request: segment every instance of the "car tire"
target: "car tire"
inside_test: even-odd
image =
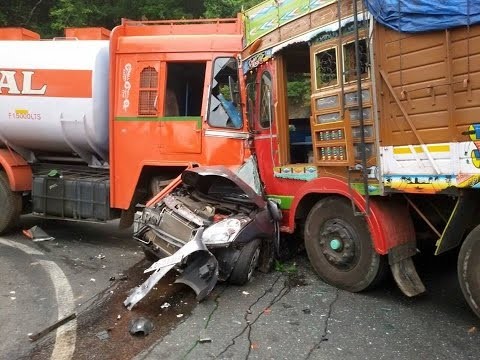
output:
[[[458,258],[458,264],[457,266],[459,283],[463,294],[466,301],[475,314],[480,318],[480,262],[477,260],[480,259],[480,226],[476,226],[468,235],[462,245],[460,251]]]
[[[369,230],[363,216],[357,216],[353,213],[351,204],[347,199],[338,197],[328,197],[319,201],[311,210],[307,218],[305,226],[305,246],[310,262],[321,279],[332,286],[352,292],[357,292],[373,288],[383,280],[388,270],[385,257],[377,254],[373,246]]]
[[[2,234],[13,228],[17,223],[22,210],[22,199],[21,194],[11,191],[8,179],[6,174],[2,171],[0,171],[0,204],[2,204],[2,208],[0,211],[0,234]]]
[[[229,282],[235,285],[243,285],[250,281],[257,266],[260,258],[260,247],[261,243],[260,239],[255,239],[248,243],[241,249],[239,257],[230,275]]]

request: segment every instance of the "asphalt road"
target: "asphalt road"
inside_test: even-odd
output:
[[[252,282],[241,288],[220,283],[208,299],[196,305],[192,291],[185,287],[170,284],[174,279],[173,275],[165,279],[129,313],[122,304],[129,290],[144,280],[143,270],[147,265],[139,248],[131,239],[129,231],[117,231],[116,224],[98,225],[52,221],[44,222],[30,217],[22,220],[22,228],[39,225],[57,240],[35,244],[18,232],[0,238],[0,357],[8,359],[131,359],[243,359],[478,359],[480,344],[480,320],[475,317],[463,300],[456,278],[454,256],[435,258],[426,256],[417,258],[419,272],[428,289],[427,295],[412,300],[404,297],[390,279],[381,288],[367,293],[353,294],[338,290],[321,282],[312,271],[304,254],[295,257],[292,272],[274,271],[268,274],[257,274]],[[41,330],[73,311],[79,314],[77,319],[36,343],[30,343],[27,335]],[[156,329],[147,337],[133,337],[128,334],[128,321],[139,316],[145,316],[153,321]],[[103,330],[108,330],[109,338],[103,341],[97,335]],[[119,281],[121,274],[127,275],[125,281]]]
[[[378,289],[367,293],[354,294],[335,289],[321,282],[314,274],[304,256],[298,256],[296,270],[290,274],[275,272],[268,274],[258,274],[253,282],[242,288],[222,285],[217,287],[211,297],[197,306],[188,318],[161,341],[140,354],[136,359],[346,359],[478,359],[480,352],[480,322],[465,304],[456,282],[455,263],[451,257],[437,259],[421,258],[421,275],[429,290],[427,294],[419,298],[409,299],[403,296],[391,280]]]
[[[55,323],[59,319],[69,315],[74,312],[81,313],[91,299],[112,285],[111,277],[119,278],[121,274],[143,258],[143,254],[137,245],[132,241],[130,231],[118,231],[116,223],[104,224],[77,223],[54,221],[45,221],[31,217],[23,217],[21,224],[22,228],[27,229],[34,225],[39,225],[56,240],[44,242],[33,242],[22,234],[20,230],[9,235],[0,237],[0,334],[0,357],[7,359],[29,358],[29,354],[39,344],[30,342],[27,334],[36,333]],[[66,325],[55,335],[55,331],[49,335],[54,344],[43,358],[71,359],[75,349],[77,320],[73,320]]]

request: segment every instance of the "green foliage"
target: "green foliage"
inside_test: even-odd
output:
[[[63,35],[63,31],[66,27],[101,26],[110,29],[119,24],[122,18],[155,20],[166,19],[175,19],[233,17],[244,8],[249,8],[263,0],[138,0],[134,1],[128,0],[23,0],[2,0],[2,5],[0,9],[0,26],[24,27],[40,33],[43,38]]]
[[[310,78],[309,74],[304,75],[302,74],[295,74],[288,77],[287,88],[287,95],[291,102],[296,105],[308,105],[310,102],[311,87],[310,82]]]
[[[243,9],[247,9],[263,1],[264,0],[204,0],[205,8],[205,18],[214,18],[235,17],[237,13],[241,12]]]
[[[297,267],[295,263],[289,264],[283,263],[277,260],[275,260],[275,266],[274,264],[275,270],[275,271],[290,274],[295,273],[298,271]]]

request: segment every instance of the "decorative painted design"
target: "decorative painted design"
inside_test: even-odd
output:
[[[130,63],[126,63],[124,67],[122,73],[123,88],[122,88],[121,92],[121,96],[123,100],[123,102],[122,107],[125,112],[127,111],[130,105],[130,100],[129,98],[131,86],[130,79],[132,70],[132,66]]]
[[[467,133],[475,146],[475,147],[476,148],[471,151],[471,157],[472,163],[476,168],[480,168],[480,124],[471,124],[468,129]]]
[[[269,49],[254,55],[243,62],[242,67],[245,74],[249,71],[270,60],[273,56],[272,49]]]
[[[472,124],[464,134],[469,136],[471,141],[455,143],[441,143],[425,145],[429,156],[425,153],[425,148],[419,145],[381,147],[380,152],[382,165],[384,186],[393,190],[414,193],[437,193],[450,187],[463,188],[480,188],[480,124]]]
[[[274,169],[274,177],[279,178],[297,180],[308,181],[312,180],[318,177],[317,170],[316,166],[304,166],[286,165],[288,166],[276,167]]]
[[[384,176],[384,186],[395,190],[410,193],[423,193],[432,194],[440,192],[451,187],[462,188],[480,188],[480,175],[466,175],[462,174],[457,176],[453,175],[428,176],[422,175]]]
[[[368,191],[369,195],[381,195],[381,190],[379,185],[377,184],[368,184]],[[350,187],[362,195],[365,195],[365,188],[363,183],[351,183]]]
[[[294,198],[293,196],[275,195],[270,195],[270,194],[266,197],[270,200],[274,201],[280,205],[281,210],[288,210],[291,208]]]
[[[244,12],[244,17],[246,33],[247,47],[255,40],[283,25],[305,15],[335,2],[337,0],[267,0]]]

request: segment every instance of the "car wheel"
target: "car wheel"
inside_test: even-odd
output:
[[[256,239],[246,244],[243,248],[242,248],[238,259],[231,273],[229,280],[231,284],[239,285],[243,285],[250,281],[257,266],[260,258],[260,247],[261,243],[260,239]]]
[[[20,194],[15,192],[11,191],[9,184],[8,179],[5,173],[0,171],[0,204],[2,204],[2,208],[0,211],[0,234],[7,232],[9,230],[16,225],[22,210],[22,198]]]
[[[466,301],[477,316],[480,317],[480,263],[478,260],[480,257],[480,226],[478,226],[469,233],[461,247],[458,259],[458,275],[460,286]]]
[[[363,217],[354,215],[351,204],[347,199],[336,197],[329,197],[319,201],[312,209],[307,218],[305,226],[305,245],[308,256],[312,265],[321,279],[327,283],[336,287],[353,292],[358,292],[373,287],[383,279],[387,269],[386,259],[375,252],[367,225]]]

